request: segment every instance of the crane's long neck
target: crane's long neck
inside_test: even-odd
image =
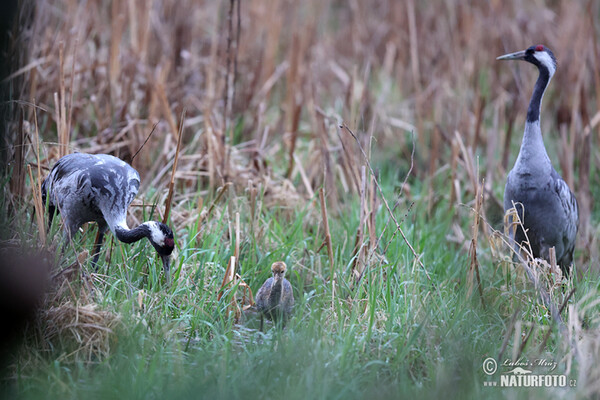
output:
[[[529,105],[527,115],[527,123],[532,123],[540,120],[540,115],[542,99],[545,91],[550,81],[551,77],[550,71],[544,66],[539,66],[539,75],[535,85],[534,89]]]
[[[151,233],[150,229],[147,225],[147,223],[144,223],[132,229],[129,229],[126,224],[120,224],[115,227],[114,233],[118,240],[125,243],[131,243],[136,242],[140,240],[145,237],[150,237]]]
[[[543,65],[539,67],[539,73],[529,105],[527,115],[527,119],[523,139],[520,150],[519,155],[515,164],[515,168],[519,172],[529,175],[534,175],[549,174],[551,170],[551,163],[544,145],[540,124],[540,114],[542,98],[552,76],[551,72]]]

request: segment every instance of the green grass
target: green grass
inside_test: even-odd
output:
[[[101,267],[94,298],[100,308],[120,315],[121,321],[111,338],[110,353],[107,358],[68,357],[74,346],[67,340],[44,352],[37,352],[29,342],[16,366],[16,378],[9,380],[4,392],[14,398],[242,398],[382,398],[447,396],[455,398],[504,396],[501,388],[484,388],[483,359],[498,356],[512,312],[519,307],[519,319],[545,328],[551,323],[530,285],[520,283],[514,271],[502,273],[502,261],[491,258],[488,244],[480,241],[480,256],[485,308],[475,290],[469,297],[467,286],[468,254],[446,238],[455,222],[467,233],[472,219],[467,208],[451,214],[445,194],[441,193],[438,205],[428,214],[425,198],[427,187],[413,186],[414,205],[402,228],[420,255],[431,282],[417,262],[399,234],[390,239],[395,228],[383,206],[377,212],[378,233],[388,224],[379,251],[391,240],[384,260],[370,264],[361,283],[352,289],[350,269],[353,242],[358,223],[358,199],[346,199],[345,206],[329,218],[334,246],[336,280],[332,290],[326,249],[316,253],[324,237],[318,220],[319,210],[302,209],[260,208],[258,232],[252,232],[249,212],[241,212],[240,274],[255,293],[268,275],[271,262],[283,259],[288,265],[296,302],[294,315],[284,330],[270,325],[265,333],[256,332],[256,318],[251,316],[238,325],[228,311],[232,290],[217,301],[217,293],[235,243],[228,239],[232,215],[247,206],[245,197],[227,199],[214,216],[200,227],[196,224],[179,231],[177,238],[177,257],[172,261],[173,286],[165,286],[161,264],[146,240],[130,246],[118,243],[108,234],[104,253],[111,251],[110,267]],[[78,251],[91,247],[95,235],[88,231],[67,248],[59,263],[69,266]],[[556,327],[544,354],[558,359],[563,352]],[[395,178],[385,173],[381,179],[387,199],[394,199]],[[575,302],[597,286],[590,278],[582,280]],[[538,330],[523,355],[532,357],[543,336]],[[60,242],[58,222],[51,227],[55,244]],[[399,219],[407,208],[402,202],[396,214]],[[513,353],[512,335],[504,355]]]

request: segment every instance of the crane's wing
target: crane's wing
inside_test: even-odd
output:
[[[293,291],[292,287],[290,283],[287,279],[284,279],[283,283],[284,299],[283,309],[287,314],[291,313],[294,303]]]
[[[565,252],[569,254],[569,263],[572,256],[579,224],[579,213],[577,200],[565,181],[560,176],[553,168],[552,175],[554,189],[559,199],[564,213],[563,236],[563,240],[565,247]],[[558,254],[557,258],[561,256]]]
[[[267,310],[267,300],[269,296],[272,284],[273,284],[273,277],[269,277],[261,287],[257,293],[255,297],[256,307],[257,305],[258,310],[262,312]]]
[[[50,205],[61,208],[70,207],[78,210],[82,214],[89,212],[94,213],[101,213],[112,230],[115,224],[125,223],[126,210],[138,192],[140,181],[139,174],[130,165],[115,157],[103,154],[95,155],[80,153],[74,153],[62,157],[55,165],[42,185],[42,192],[49,196]],[[82,215],[80,219],[87,219],[90,215]]]

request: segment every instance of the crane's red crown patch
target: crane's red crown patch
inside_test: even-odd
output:
[[[536,51],[542,51],[544,50],[544,46],[542,45],[537,45],[535,48]]]

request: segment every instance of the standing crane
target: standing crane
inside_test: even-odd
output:
[[[544,145],[540,123],[540,116],[542,97],[556,69],[557,63],[553,52],[542,44],[521,51],[497,57],[498,60],[522,60],[534,64],[538,69],[539,73],[528,108],[524,134],[518,157],[513,168],[508,174],[504,196],[504,212],[515,207],[523,226],[517,225],[516,230],[510,229],[516,252],[523,243],[528,241],[534,257],[542,258],[549,261],[550,248],[555,247],[556,261],[564,273],[568,274],[572,261],[579,221],[578,205],[575,196],[566,183],[553,167]],[[511,216],[508,222],[513,223]]]
[[[284,262],[279,261],[272,264],[271,268],[273,276],[267,279],[257,293],[256,298],[256,302],[257,308],[261,315],[260,322],[260,331],[264,330],[263,329],[264,316],[273,321],[281,321],[285,322],[291,313],[294,303],[293,291],[290,282],[284,277],[287,267]]]
[[[169,268],[170,264],[169,258],[174,248],[173,232],[168,226],[160,222],[152,221],[145,222],[130,230],[126,221],[127,209],[138,192],[140,181],[139,173],[128,164],[112,155],[98,154],[73,153],[60,158],[52,169],[49,175],[42,183],[42,199],[44,204],[48,203],[51,223],[54,214],[57,210],[62,217],[69,241],[84,223],[94,221],[98,226],[98,236],[94,248],[93,264],[97,270],[97,263],[105,232],[109,228],[117,239],[125,243],[134,243],[146,237],[161,257],[167,282],[170,282]]]

